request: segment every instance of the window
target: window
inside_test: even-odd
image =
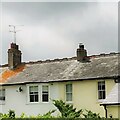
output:
[[[28,98],[27,102],[30,103],[38,103],[45,102],[49,102],[49,93],[50,93],[49,89],[49,85],[47,84],[29,84],[31,85],[27,85],[28,95],[27,94]]]
[[[42,102],[48,102],[49,101],[48,97],[49,99],[49,89],[48,85],[43,85],[42,88]]]
[[[105,88],[105,81],[99,81],[98,84],[98,99],[105,99],[106,95]]]
[[[72,101],[72,84],[66,84],[66,101]]]
[[[38,102],[38,96],[39,98],[38,93],[38,86],[29,86],[29,94],[30,102]]]
[[[0,89],[0,99],[1,101],[5,101],[5,89]]]

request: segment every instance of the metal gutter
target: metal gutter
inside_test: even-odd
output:
[[[74,81],[78,81],[91,80],[97,80],[110,79],[115,80],[119,78],[120,78],[120,76],[112,76],[110,77],[102,77],[90,78],[86,78],[82,79],[84,78],[78,79],[73,79],[69,80],[71,79],[58,80],[54,80],[42,81],[29,81],[25,82],[13,83],[6,83],[0,84],[0,86],[6,86],[19,85],[31,84],[40,83],[48,83],[59,82],[63,82]]]

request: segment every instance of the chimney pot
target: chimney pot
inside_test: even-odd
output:
[[[89,60],[89,58],[87,56],[87,52],[84,48],[84,46],[81,42],[79,45],[79,48],[77,50],[77,61],[84,62],[90,61]]]
[[[84,50],[84,46],[81,42],[79,45],[80,50],[81,49]]]

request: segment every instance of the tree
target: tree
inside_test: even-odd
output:
[[[67,104],[61,100],[53,100],[53,103],[57,108],[61,114],[62,117],[65,118],[76,118],[80,117],[81,113],[82,113],[82,109],[77,111],[76,112],[76,108],[73,108],[73,105]]]

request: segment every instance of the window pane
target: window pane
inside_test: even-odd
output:
[[[38,92],[38,86],[34,86],[34,91],[37,92]]]
[[[42,91],[48,91],[48,86],[42,86]]]
[[[103,99],[105,99],[106,95],[105,96],[105,91],[103,91]]]
[[[72,101],[72,93],[67,93],[66,96],[66,101]]]
[[[66,87],[66,101],[72,101],[72,84],[67,84]]]
[[[35,102],[38,102],[38,95],[35,95]]]
[[[105,85],[102,85],[102,90],[105,90]]]
[[[38,86],[30,86],[29,89],[30,92],[37,92],[38,90]]]
[[[29,86],[29,92],[30,98],[30,102],[38,102],[39,101],[38,98],[38,86]]]
[[[0,92],[0,100],[5,100],[5,89],[1,89]]]
[[[98,99],[105,99],[105,93],[106,95],[105,90],[105,81],[102,81],[98,82]]]
[[[1,89],[3,90],[0,90],[0,96],[5,96],[5,89]]]
[[[102,99],[102,91],[99,91],[98,96],[99,94],[99,99]]]
[[[49,97],[48,99],[49,95],[49,86],[47,85],[43,85],[42,88],[42,102],[48,102],[49,101]]]
[[[29,89],[30,92],[34,91],[34,86],[30,86]]]
[[[34,95],[30,95],[30,102],[34,102]]]
[[[66,87],[66,92],[72,92],[72,84],[67,84]]]
[[[101,90],[101,85],[99,81],[98,86],[98,90]]]
[[[43,94],[42,97],[42,101],[44,102],[48,102],[48,94]]]
[[[5,97],[4,96],[0,96],[0,100],[5,100]]]

